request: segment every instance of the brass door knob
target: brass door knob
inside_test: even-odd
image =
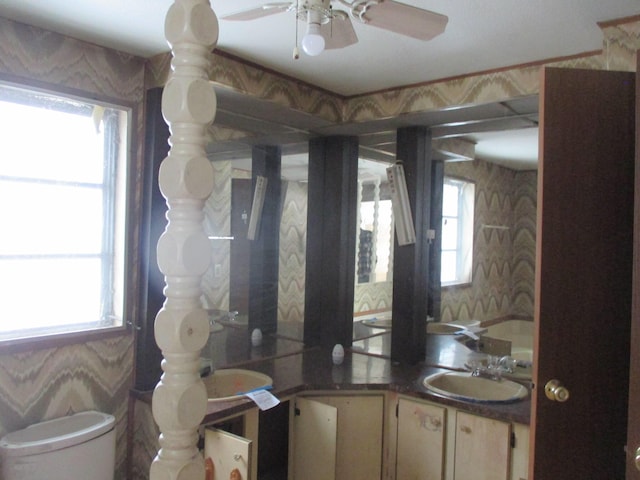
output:
[[[545,394],[550,400],[560,402],[564,402],[568,400],[570,395],[569,390],[561,384],[560,380],[553,379],[548,382],[545,386]]]
[[[635,463],[636,469],[640,471],[640,447],[638,447],[638,448],[635,452]]]

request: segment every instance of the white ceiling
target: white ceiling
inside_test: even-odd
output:
[[[597,23],[640,14],[640,0],[400,0],[404,3],[446,15],[450,18],[445,32],[427,43],[354,22],[359,43],[342,49],[326,51],[316,58],[301,54],[297,61],[292,58],[296,24],[293,12],[284,12],[248,22],[219,21],[219,37],[217,48],[247,60],[342,95],[347,96],[559,57],[602,49],[602,33]],[[0,0],[0,16],[42,27],[101,45],[146,57],[170,50],[164,39],[164,18],[172,0]],[[478,134],[476,150],[490,156],[496,155],[494,145],[500,141],[500,148],[506,148],[504,142],[513,143],[522,150],[525,141],[538,147],[530,130],[519,137],[514,131],[506,138],[497,134]],[[219,17],[265,4],[267,0],[211,0],[212,7]],[[528,148],[525,154],[537,158],[537,153]]]
[[[602,48],[602,35],[596,23],[640,14],[640,3],[636,0],[403,0],[401,2],[449,16],[449,22],[443,34],[428,42],[424,42],[353,22],[360,42],[344,49],[326,51],[317,57],[300,56],[300,60],[293,60],[292,53],[295,41],[294,13],[285,12],[248,22],[235,22],[220,20],[218,48],[248,60],[343,95],[350,95],[530,62],[596,50]],[[165,14],[172,0],[1,0],[0,16],[43,27],[82,39],[146,57],[169,50],[163,32]],[[212,0],[211,4],[218,17],[262,5],[269,0]]]

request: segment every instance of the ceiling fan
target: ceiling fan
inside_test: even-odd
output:
[[[420,40],[427,41],[444,32],[448,20],[447,16],[391,0],[292,0],[294,1],[267,3],[259,7],[220,17],[224,20],[248,21],[283,12],[294,12],[297,19],[306,23],[307,29],[301,43],[302,49],[307,55],[314,56],[319,55],[325,49],[340,49],[356,43],[358,39],[352,24],[352,19],[363,24],[376,27]],[[298,58],[297,45],[294,49],[294,58]],[[338,4],[346,9],[333,8],[333,4]]]

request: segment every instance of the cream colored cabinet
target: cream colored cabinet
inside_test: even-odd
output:
[[[457,410],[456,415],[455,449],[454,460],[454,480],[526,480],[528,475],[529,437],[529,427],[525,425],[500,421],[479,416]]]
[[[253,472],[251,466],[253,459],[253,453],[252,442],[246,438],[211,427],[206,429],[205,434],[205,459],[210,458],[214,466],[214,471],[218,478],[231,478],[250,479]],[[234,476],[231,475],[235,472]]]
[[[371,480],[380,479],[382,474],[383,423],[384,413],[384,395],[345,395],[310,396],[297,397],[292,405],[290,427],[290,455],[289,480]]]
[[[388,475],[385,479],[408,480],[527,480],[529,426],[486,418],[449,407],[400,396],[397,401],[397,431],[395,451],[395,476]]]
[[[446,417],[447,412],[446,408],[422,402],[411,401],[401,398],[398,401],[396,460],[396,478],[404,480],[442,480],[444,473],[444,464]]]
[[[461,411],[456,411],[456,418],[454,468],[454,480],[509,480],[511,457],[511,424],[466,413]]]

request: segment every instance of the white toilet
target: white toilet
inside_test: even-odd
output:
[[[0,441],[0,453],[2,465],[2,479],[7,480],[32,479],[65,480],[74,479],[113,480],[115,461],[115,418],[111,415],[93,411],[88,411],[32,425],[22,430],[7,434]]]

